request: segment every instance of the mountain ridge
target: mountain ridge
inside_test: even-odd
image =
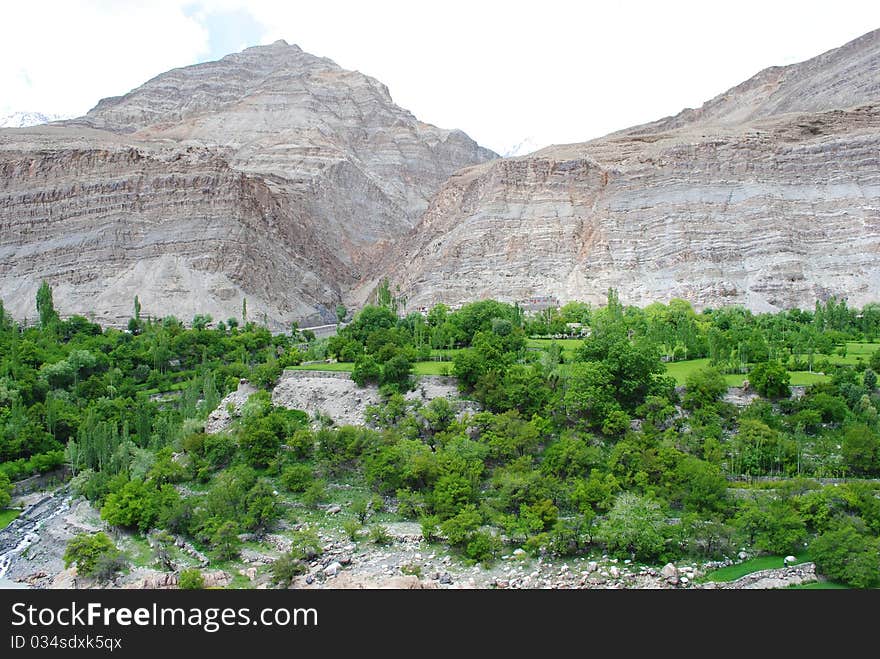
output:
[[[696,109],[582,143],[550,146],[524,157],[486,162],[455,173],[440,190],[420,223],[372,270],[350,297],[355,303],[368,298],[376,283],[387,276],[414,307],[438,303],[456,304],[486,296],[515,302],[542,295],[601,303],[609,287],[617,288],[623,301],[639,305],[683,296],[699,307],[738,303],[762,311],[798,306],[808,306],[833,294],[860,304],[880,297],[880,82],[874,72],[880,68],[880,31],[876,31],[800,64],[767,69]],[[839,75],[849,82],[820,92],[825,81]]]

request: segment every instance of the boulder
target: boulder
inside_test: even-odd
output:
[[[666,563],[661,570],[660,574],[670,585],[677,585],[679,582],[679,570],[673,563]]]

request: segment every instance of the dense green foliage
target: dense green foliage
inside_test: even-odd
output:
[[[180,572],[178,587],[183,590],[194,590],[203,589],[205,586],[204,579],[201,573],[198,569],[187,569]]]
[[[11,498],[12,484],[6,475],[0,472],[0,509],[2,509],[9,505]]]
[[[622,305],[612,290],[603,308],[577,303],[534,315],[494,300],[400,316],[405,304],[383,283],[375,304],[364,307],[332,339],[307,341],[301,334],[275,335],[255,325],[197,317],[189,330],[175,319],[144,320],[137,309],[127,332],[99,327],[80,317],[61,320],[43,291],[40,327],[22,328],[0,313],[0,472],[16,479],[66,462],[74,472],[76,489],[97,503],[106,522],[142,533],[159,528],[185,537],[219,561],[236,560],[245,537],[260,537],[281,519],[320,509],[339,481],[363,483],[373,494],[351,498],[339,524],[352,539],[392,542],[375,516],[388,513],[420,522],[426,539],[446,542],[468,560],[488,562],[504,552],[504,543],[538,554],[567,555],[603,551],[635,560],[652,561],[729,556],[745,545],[757,553],[800,553],[808,545],[822,571],[857,588],[871,586],[880,522],[876,484],[858,479],[880,477],[880,425],[876,377],[880,354],[869,342],[880,336],[880,307],[871,304],[857,311],[834,299],[811,310],[755,315],[738,307],[696,312],[681,299],[640,309]],[[383,401],[368,411],[368,427],[337,427],[329,420],[275,407],[267,390],[253,394],[228,432],[205,435],[204,418],[243,377],[268,389],[286,366],[329,357],[352,363],[355,382],[380,385]],[[463,394],[479,403],[482,411],[465,413],[443,398],[424,405],[402,395],[416,383],[413,365],[438,355],[448,360]],[[306,531],[272,568],[274,582],[287,585],[321,550]],[[745,406],[725,402],[731,373],[748,379],[757,397]],[[680,388],[666,372],[665,363],[701,358]],[[792,395],[790,371],[821,370],[824,379]],[[816,478],[856,478],[837,486],[821,486]],[[846,355],[848,342],[870,349]]]
[[[120,552],[113,542],[106,534],[100,532],[95,534],[83,533],[77,535],[69,541],[63,557],[66,568],[75,565],[79,575],[96,578],[103,581],[108,580],[125,567],[126,564]]]

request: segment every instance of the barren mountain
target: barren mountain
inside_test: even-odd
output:
[[[441,302],[452,304],[487,297],[513,301],[543,295],[601,302],[610,286],[618,289],[622,300],[636,305],[683,296],[701,306],[739,303],[758,310],[811,305],[834,293],[860,305],[880,295],[880,33],[875,31],[839,48],[797,65],[770,68],[694,110],[586,143],[549,147],[526,157],[498,160],[464,169],[449,177],[420,222],[370,274],[352,297],[363,300],[382,276],[389,276],[407,296],[410,308]]]
[[[412,228],[443,181],[457,169],[495,157],[460,131],[443,130],[421,122],[393,102],[385,85],[280,41],[207,63],[168,71],[122,97],[104,99],[84,117],[46,126],[0,131],[0,298],[16,317],[34,316],[34,295],[42,278],[52,283],[60,313],[85,313],[105,322],[122,323],[131,315],[133,296],[138,295],[145,315],[174,315],[188,321],[196,313],[211,313],[216,320],[240,316],[244,298],[251,318],[264,319],[276,327],[333,320],[333,307],[360,277],[374,250]]]

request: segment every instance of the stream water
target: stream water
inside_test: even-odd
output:
[[[70,506],[70,499],[66,486],[42,498],[27,508],[5,528],[0,531],[0,588],[20,588],[28,586],[7,579],[6,575],[13,561],[41,538],[39,532],[46,522],[68,510]]]

